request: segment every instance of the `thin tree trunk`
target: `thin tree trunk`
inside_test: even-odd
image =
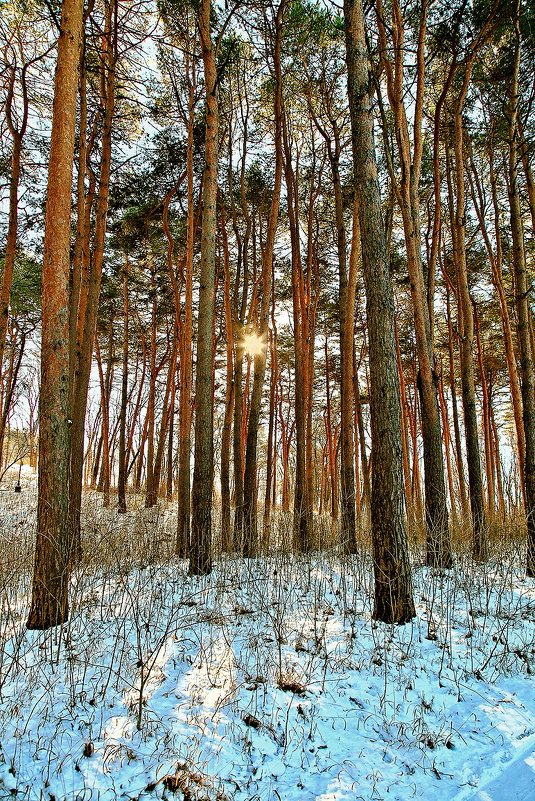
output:
[[[11,362],[5,395],[3,399],[2,415],[0,421],[0,462],[1,464],[3,454],[4,438],[12,402],[14,392],[25,348],[26,338],[25,332],[22,332],[20,345],[16,363]],[[8,453],[6,450],[6,464],[8,459]]]
[[[363,498],[362,502],[365,509],[370,510],[371,496],[370,472],[368,459],[366,451],[366,441],[359,383],[358,380],[358,372],[354,364],[353,373],[354,396],[355,402],[355,412],[357,420],[357,424],[360,452],[360,458],[362,465]]]
[[[326,335],[325,340],[325,379],[326,401],[326,408],[324,418],[329,469],[330,499],[331,516],[334,523],[338,518],[338,477],[336,473],[335,445],[333,439],[333,432],[331,408],[330,373],[328,347],[328,339]]]
[[[12,66],[8,84],[8,89],[4,108],[7,125],[13,140],[11,158],[11,172],[9,184],[9,211],[6,244],[0,290],[0,370],[3,362],[8,323],[10,297],[12,285],[17,242],[18,220],[18,193],[20,177],[22,142],[27,126],[29,108],[26,77],[27,65],[23,67],[21,74],[22,88],[22,115],[18,128],[13,113],[13,107],[16,72],[15,64]]]
[[[450,291],[447,286],[446,307],[446,312],[448,331],[449,380],[451,396],[454,431],[456,460],[462,516],[466,520],[468,520],[469,514],[469,510],[464,471],[464,460],[462,452],[457,397],[454,363],[453,336],[453,327],[451,319],[450,302]]]
[[[404,486],[406,513],[409,524],[414,525],[414,506],[412,492],[410,462],[410,452],[408,434],[408,416],[407,412],[408,404],[406,393],[406,389],[398,334],[397,320],[395,320],[395,334],[397,361],[400,386],[400,392],[402,419],[402,427],[401,431],[402,435],[403,461]]]
[[[73,402],[71,412],[71,463],[69,483],[69,512],[74,560],[79,559],[81,554],[80,521],[83,463],[84,428],[90,372],[95,337],[105,241],[111,166],[112,144],[112,128],[115,105],[115,70],[117,54],[117,0],[108,0],[105,10],[105,27],[102,39],[102,64],[100,94],[104,109],[102,133],[100,171],[96,209],[92,260],[87,251],[84,255],[89,272],[85,294],[81,290],[77,309],[78,329],[75,364],[70,372]],[[89,235],[89,220],[85,221],[87,239]],[[92,199],[88,198],[88,213],[92,205]]]
[[[155,257],[151,250],[148,255],[151,283],[150,287],[151,307],[151,330],[150,365],[150,373],[149,394],[147,402],[147,446],[145,507],[150,508],[155,504],[154,473],[154,452],[156,387],[157,369],[156,365],[157,335],[157,294],[155,280]],[[147,249],[150,248],[147,235]]]
[[[276,398],[277,362],[277,335],[274,311],[274,305],[272,301],[272,328],[269,339],[270,357],[270,394],[267,451],[267,466],[262,535],[262,546],[264,551],[268,551],[270,540],[270,525],[273,488],[275,484],[275,474],[276,464],[275,460],[276,448]],[[273,279],[272,281],[272,294],[273,292]]]
[[[191,76],[187,69],[189,95],[188,104],[187,180],[187,230],[185,282],[184,320],[181,330],[182,338],[180,358],[179,434],[177,525],[177,543],[176,550],[179,557],[184,558],[189,555],[190,535],[190,484],[192,403],[191,399],[192,377],[192,348],[193,314],[192,305],[193,267],[195,232],[195,216],[193,192],[194,169],[193,164],[194,129],[194,111],[196,80],[195,65],[193,60]]]
[[[323,101],[332,131],[332,138],[316,115],[309,95],[309,110],[319,131],[324,138],[330,162],[335,200],[335,216],[337,236],[337,249],[339,273],[339,294],[340,376],[341,438],[340,473],[341,541],[346,552],[353,553],[356,549],[355,531],[356,527],[355,510],[356,506],[355,479],[359,477],[355,472],[355,455],[353,425],[353,365],[354,309],[356,289],[357,262],[360,245],[360,232],[358,222],[358,198],[354,196],[352,241],[348,275],[347,264],[346,231],[344,217],[343,195],[339,167],[341,151],[340,131],[338,121],[331,105],[331,96],[326,92]]]
[[[230,288],[230,258],[226,226],[225,210],[222,203],[221,210],[221,231],[223,251],[224,271],[224,302],[226,345],[226,384],[225,407],[221,446],[221,547],[223,551],[232,551],[231,511],[230,466],[231,427],[233,411],[234,395],[233,374],[234,370],[233,361],[233,333]]]
[[[119,442],[119,460],[117,489],[118,487],[118,511],[125,514],[127,510],[126,497],[127,475],[126,428],[126,422],[128,399],[128,380],[129,348],[128,325],[129,319],[128,276],[129,268],[128,257],[126,253],[123,271],[123,337],[122,360],[121,400],[120,413]]]
[[[492,196],[494,214],[496,249],[495,256],[486,226],[483,211],[483,201],[479,178],[474,163],[471,164],[472,169],[470,177],[473,204],[477,215],[492,270],[493,283],[499,300],[501,321],[504,337],[504,344],[515,424],[518,457],[522,491],[524,493],[525,484],[524,477],[525,449],[525,440],[522,416],[522,403],[509,312],[502,274],[502,242],[496,182],[493,163],[493,144],[491,141],[489,150],[490,170],[490,185]]]
[[[431,336],[430,303],[427,298],[421,250],[419,184],[423,149],[422,122],[424,95],[426,22],[428,3],[424,2],[421,7],[416,63],[417,85],[414,119],[414,151],[411,158],[410,139],[402,92],[404,36],[404,28],[401,10],[398,0],[394,0],[392,34],[394,38],[395,62],[393,66],[387,56],[387,41],[381,0],[377,1],[381,62],[385,67],[389,97],[395,120],[395,130],[401,166],[401,178],[398,186],[392,169],[392,182],[402,215],[415,328],[415,340],[419,367],[418,384],[421,406],[424,465],[426,540],[427,551],[426,558],[430,566],[450,568],[452,561],[449,533],[437,383],[433,360],[433,344]]]
[[[346,278],[345,260],[340,258],[342,247],[345,251],[345,232],[341,235],[340,224],[343,228],[343,211],[340,219],[337,203],[337,219],[339,262],[339,303],[340,307],[341,379],[340,387],[341,395],[341,433],[340,473],[341,479],[341,536],[346,552],[356,553],[356,495],[355,480],[358,473],[355,469],[355,451],[353,421],[353,401],[354,397],[353,384],[354,326],[358,258],[360,250],[360,231],[358,213],[358,198],[355,193],[353,204],[352,233],[348,273]]]
[[[262,296],[259,319],[258,335],[265,345],[254,357],[254,375],[248,422],[244,478],[244,525],[243,552],[245,557],[251,557],[256,554],[258,537],[257,530],[257,492],[256,481],[257,459],[257,444],[262,395],[266,366],[266,354],[271,291],[272,267],[275,237],[278,219],[282,173],[282,98],[281,49],[283,30],[283,20],[286,0],[281,0],[277,10],[275,22],[275,37],[273,45],[274,103],[275,132],[274,136],[275,154],[275,176],[264,251],[262,257]]]
[[[163,408],[154,463],[152,485],[152,505],[155,505],[160,491],[160,486],[164,452],[166,443],[166,438],[172,413],[172,404],[170,400],[173,387],[176,382],[176,377],[178,353],[178,332],[175,325],[173,328],[173,342],[163,402]]]
[[[192,518],[191,529],[190,572],[193,576],[211,573],[211,522],[213,463],[213,418],[212,401],[213,379],[212,367],[213,355],[213,324],[215,300],[216,212],[217,198],[218,116],[216,55],[211,38],[210,24],[211,0],[201,0],[198,10],[198,23],[204,68],[206,100],[205,161],[203,179],[203,199],[200,278],[195,403],[195,447],[192,492]]]
[[[487,487],[487,513],[490,519],[493,519],[495,511],[495,494],[493,452],[490,417],[489,398],[483,358],[483,352],[480,331],[479,317],[477,313],[477,309],[474,301],[472,300],[475,325],[477,350],[477,356],[480,381],[482,393],[482,411],[484,438]]]
[[[443,386],[443,380],[441,375],[439,382],[439,399],[441,408],[442,422],[442,426],[444,438],[444,446],[446,457],[447,471],[453,526],[455,531],[458,524],[458,516],[456,502],[451,464],[451,454],[450,452],[451,438],[449,427],[447,407],[444,395]]]
[[[453,118],[456,204],[452,222],[453,257],[457,281],[461,362],[461,379],[470,498],[472,518],[474,560],[485,561],[488,555],[488,540],[484,507],[475,395],[475,389],[472,353],[474,337],[474,323],[467,275],[466,252],[466,213],[464,181],[465,177],[463,144],[464,136],[463,109],[477,52],[493,30],[499,19],[496,13],[500,0],[494,0],[492,7],[474,39],[462,64],[462,73],[460,77],[460,88],[454,101]],[[446,138],[446,169],[449,170],[449,144]]]
[[[525,508],[527,523],[527,543],[526,572],[529,577],[535,577],[535,375],[530,335],[529,287],[526,264],[518,178],[519,151],[518,144],[518,132],[519,72],[521,52],[520,11],[520,0],[516,0],[514,22],[515,49],[514,67],[510,90],[509,171],[508,180],[512,245],[512,256],[515,279],[515,296],[517,315],[517,333],[520,352],[521,383],[523,407],[523,418],[525,437]]]
[[[293,166],[287,119],[283,119],[284,165],[287,194],[287,207],[290,231],[291,249],[293,328],[294,334],[294,378],[296,457],[294,492],[294,511],[293,540],[294,548],[298,551],[307,552],[311,546],[311,509],[307,495],[306,466],[306,361],[308,354],[305,347],[308,309],[304,297],[304,283],[299,230],[299,206],[298,183]]]
[[[466,69],[463,88],[457,101],[454,116],[454,144],[456,191],[456,204],[454,220],[455,233],[454,242],[454,259],[459,299],[459,321],[461,364],[461,379],[465,429],[468,475],[470,491],[470,503],[472,515],[473,539],[473,556],[478,561],[486,561],[488,549],[478,433],[473,362],[474,322],[467,275],[465,235],[465,199],[464,176],[463,135],[463,119],[462,114],[470,72]]]
[[[167,501],[171,501],[173,496],[174,466],[174,421],[176,413],[175,405],[176,399],[177,377],[175,372],[175,378],[172,386],[170,406],[170,416],[168,428],[167,461],[166,488],[166,497]]]
[[[101,392],[102,428],[102,453],[100,479],[98,489],[104,493],[103,507],[108,507],[110,500],[110,465],[109,442],[109,400],[107,376],[104,375],[98,339],[98,335],[95,339],[95,352],[99,375]],[[108,369],[110,363],[108,360]]]
[[[505,503],[501,463],[499,443],[499,438],[492,405],[491,406],[491,421],[493,437],[494,441],[495,461],[496,478],[498,493],[498,502],[500,515],[502,520],[505,520]]]

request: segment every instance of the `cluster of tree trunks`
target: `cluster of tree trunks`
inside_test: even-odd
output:
[[[532,323],[523,218],[528,207],[535,227],[535,188],[520,110],[522,7],[518,0],[508,21],[511,70],[503,81],[507,152],[499,165],[491,137],[485,159],[490,178],[485,186],[479,165],[482,148],[466,125],[465,114],[477,60],[502,21],[500,3],[496,0],[470,39],[454,18],[445,34],[452,48],[443,59],[431,128],[424,126],[432,61],[428,51],[429,2],[422,2],[408,45],[402,4],[375,2],[375,57],[361,0],[345,0],[343,11],[346,58],[343,81],[322,54],[313,64],[303,58],[302,88],[309,129],[307,143],[294,114],[285,47],[296,56],[302,43],[296,30],[299,7],[287,0],[266,8],[258,18],[266,55],[262,101],[271,121],[272,175],[249,160],[250,103],[246,60],[225,37],[231,15],[216,22],[210,0],[182,13],[183,73],[169,63],[167,78],[185,129],[181,171],[155,205],[139,214],[149,298],[142,315],[132,300],[136,273],[125,231],[117,302],[99,323],[117,109],[121,36],[129,37],[120,0],[84,6],[77,0],[63,0],[57,55],[48,177],[42,280],[42,354],[39,405],[39,490],[37,540],[29,628],[44,629],[67,620],[69,573],[82,557],[81,510],[84,469],[109,506],[115,463],[119,512],[126,512],[128,479],[139,490],[144,479],[145,506],[154,507],[161,493],[178,495],[177,556],[189,559],[191,575],[209,574],[212,566],[218,340],[223,339],[226,359],[220,462],[221,548],[250,558],[270,546],[272,508],[278,503],[294,516],[287,544],[304,553],[317,546],[313,512],[329,508],[344,553],[356,553],[358,521],[370,515],[375,573],[375,619],[405,623],[414,617],[406,526],[424,523],[427,565],[442,570],[452,566],[450,527],[470,520],[474,559],[488,559],[488,523],[506,512],[506,491],[479,308],[471,286],[469,222],[477,219],[497,300],[513,416],[520,484],[527,523],[527,574],[535,575],[535,383]],[[34,60],[7,62],[5,117],[12,144],[8,224],[0,294],[0,461],[28,333],[9,316],[16,260],[21,162],[30,111],[27,74]],[[328,319],[322,307],[324,198],[331,191],[337,330],[324,330],[323,448],[317,446],[318,319]],[[287,299],[291,306],[291,357],[286,358],[277,310],[278,235],[283,217],[287,247]],[[410,316],[395,308],[391,269],[396,214],[404,245]],[[500,170],[507,189],[514,299],[512,308],[504,275],[503,206],[496,175]],[[447,376],[438,354],[434,301],[439,278],[444,285]],[[382,202],[374,126],[374,102],[382,130],[389,196]],[[259,531],[259,456],[262,419],[267,414],[263,522]],[[97,362],[101,399],[98,414],[87,418],[88,392],[92,363]],[[162,316],[159,228],[166,244],[165,271],[173,313]],[[357,351],[359,265],[365,285],[366,323],[360,356]],[[96,38],[97,67],[87,56],[86,28],[97,13]],[[77,124],[76,232],[71,232],[71,189]],[[179,198],[182,204],[185,247],[177,248],[178,227],[170,206]],[[414,352],[409,370],[400,326],[410,327]],[[122,370],[117,415],[112,414],[116,362]],[[225,79],[234,99],[229,110],[219,99]],[[432,174],[433,186],[423,205],[423,169]],[[407,100],[407,60],[412,66],[414,94]],[[365,401],[369,402],[371,453],[367,452]],[[194,293],[195,257],[199,238],[198,294]],[[246,341],[253,332],[261,346],[249,354]],[[197,101],[204,97],[200,146]],[[462,419],[458,409],[456,361],[461,387]],[[348,103],[340,104],[338,86],[347,87]],[[425,154],[426,133],[432,130],[432,152]],[[330,340],[338,340],[339,360],[330,353]],[[196,152],[202,152],[202,177],[197,177]],[[527,206],[521,198],[520,178],[528,192]],[[198,297],[198,316],[194,327],[193,298]],[[423,454],[423,482],[420,476],[419,441]],[[115,339],[121,321],[120,359]],[[313,25],[327,25],[318,11]],[[224,181],[220,164],[229,159]],[[350,141],[353,170],[347,168]],[[265,391],[269,355],[269,393]]]

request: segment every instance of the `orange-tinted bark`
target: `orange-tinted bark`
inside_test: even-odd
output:
[[[29,629],[44,629],[61,624],[68,618],[68,590],[70,559],[70,544],[68,528],[69,438],[69,270],[71,191],[76,113],[77,77],[81,42],[83,3],[79,0],[63,0],[61,25],[54,85],[54,102],[48,177],[43,264],[41,391],[37,532],[31,606],[27,625]]]

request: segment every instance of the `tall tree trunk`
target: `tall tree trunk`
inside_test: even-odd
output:
[[[315,356],[316,313],[320,292],[320,285],[317,252],[317,233],[320,224],[315,213],[316,202],[322,191],[322,182],[324,159],[316,171],[316,155],[313,151],[312,176],[317,175],[316,180],[311,180],[309,188],[307,223],[307,246],[306,269],[303,279],[303,288],[300,293],[306,312],[303,316],[304,325],[302,331],[304,362],[305,432],[305,479],[308,526],[308,537],[312,546],[313,528],[313,512],[315,491],[314,476],[314,427],[313,412],[314,390]]]
[[[464,84],[457,101],[454,113],[454,141],[456,204],[454,219],[454,235],[453,239],[454,259],[459,300],[459,321],[461,365],[461,381],[466,443],[468,474],[473,533],[473,556],[478,561],[484,561],[487,557],[488,549],[479,445],[473,362],[474,322],[467,275],[465,235],[465,206],[463,136],[463,121],[462,114],[470,73],[467,67],[464,78]]]
[[[226,348],[226,384],[225,407],[221,446],[221,547],[223,551],[232,551],[231,512],[230,464],[231,428],[234,398],[233,374],[234,370],[233,359],[233,341],[234,337],[232,324],[230,270],[230,258],[226,226],[226,217],[223,204],[221,210],[221,233],[223,250],[224,270],[224,301]]]
[[[115,105],[115,70],[117,54],[117,0],[108,0],[105,11],[106,18],[102,41],[100,96],[104,110],[103,115],[100,170],[96,208],[92,259],[87,251],[84,255],[88,270],[87,285],[78,298],[72,298],[72,302],[77,302],[78,331],[74,365],[70,372],[72,394],[71,459],[69,483],[69,512],[74,559],[79,559],[81,553],[80,520],[83,464],[83,449],[85,416],[98,309],[105,241],[110,179],[112,147],[112,129]],[[87,242],[89,235],[89,219],[84,224]],[[90,196],[86,206],[90,213],[92,201]]]
[[[385,67],[389,98],[395,120],[395,131],[401,165],[401,178],[398,186],[392,169],[392,182],[401,212],[403,223],[415,327],[415,340],[419,367],[418,384],[421,407],[424,468],[427,564],[437,567],[451,567],[452,563],[444,472],[437,376],[434,371],[430,313],[431,299],[427,299],[421,248],[419,185],[423,149],[422,122],[424,95],[426,22],[428,3],[424,2],[421,7],[416,63],[417,87],[414,114],[414,141],[412,158],[408,125],[403,99],[403,71],[404,29],[401,9],[398,0],[394,0],[392,34],[394,38],[394,66],[387,57],[387,37],[381,0],[376,0],[382,63]]]
[[[192,379],[192,334],[193,328],[192,305],[193,267],[195,232],[195,215],[193,191],[194,172],[193,159],[194,135],[194,113],[196,80],[195,65],[193,60],[191,71],[187,70],[188,82],[188,129],[187,152],[187,231],[185,281],[184,317],[181,333],[179,416],[179,447],[177,493],[177,555],[184,559],[189,554],[190,532],[190,491],[191,435],[192,413],[191,397]]]
[[[176,413],[175,404],[176,400],[177,380],[177,376],[175,373],[175,378],[172,386],[170,406],[170,416],[168,428],[167,459],[166,484],[166,499],[170,502],[173,496],[174,468],[174,421]]]
[[[157,349],[157,293],[155,281],[155,257],[151,250],[148,255],[151,283],[150,289],[151,305],[151,330],[150,365],[150,373],[149,394],[147,402],[147,447],[145,508],[154,506],[156,499],[156,492],[154,486],[154,448],[156,405],[156,391],[157,367],[156,363]],[[147,248],[150,247],[147,236]]]
[[[360,229],[358,219],[358,198],[355,194],[353,205],[353,217],[351,246],[348,275],[342,249],[345,255],[345,228],[343,222],[343,206],[339,211],[339,199],[336,202],[337,236],[339,271],[340,342],[341,362],[341,382],[340,386],[341,396],[341,441],[340,465],[341,485],[341,534],[343,546],[348,553],[356,553],[356,521],[355,462],[353,400],[354,311],[355,305],[358,256],[360,248]]]
[[[63,0],[60,35],[54,84],[54,97],[46,208],[43,266],[41,385],[37,532],[31,606],[27,625],[28,629],[41,630],[61,624],[68,618],[68,594],[70,550],[68,503],[69,459],[69,298],[71,190],[76,116],[77,79],[82,30],[83,3],[78,0]]]
[[[258,330],[258,335],[265,345],[254,357],[254,375],[248,422],[244,478],[244,523],[243,552],[245,557],[253,557],[257,549],[257,493],[256,480],[257,458],[257,444],[262,395],[266,366],[266,354],[271,290],[272,268],[275,237],[278,218],[282,172],[282,97],[281,50],[284,12],[287,0],[281,0],[277,10],[275,22],[275,39],[273,45],[274,105],[275,135],[275,169],[274,184],[264,250],[262,260],[262,294]]]
[[[268,551],[270,540],[272,497],[275,491],[276,459],[276,386],[278,369],[277,360],[277,333],[273,300],[272,302],[272,325],[269,342],[270,354],[270,393],[267,454],[267,468],[263,517],[262,546],[264,550]],[[273,275],[272,277],[272,295],[273,293]]]
[[[212,403],[213,375],[212,371],[213,351],[213,323],[215,300],[216,215],[217,197],[218,121],[217,80],[216,56],[211,37],[210,24],[211,0],[201,0],[198,10],[198,23],[204,68],[206,101],[205,160],[203,183],[201,253],[195,403],[195,438],[194,469],[192,489],[192,507],[190,572],[193,576],[211,573],[211,519],[213,467],[213,436]]]
[[[402,623],[410,621],[415,615],[407,541],[403,511],[403,486],[400,401],[394,335],[394,305],[389,273],[385,233],[381,212],[381,204],[374,145],[372,110],[364,18],[361,0],[345,0],[344,8],[348,77],[348,86],[356,189],[359,197],[359,209],[370,353],[373,470],[371,509],[375,583],[374,618],[381,621]]]
[[[518,181],[518,168],[519,158],[518,135],[519,71],[521,52],[520,11],[520,0],[516,0],[514,20],[514,66],[510,89],[509,164],[509,179],[508,183],[509,195],[513,266],[515,277],[515,296],[517,315],[517,333],[520,352],[521,383],[523,407],[523,418],[525,438],[525,508],[527,523],[527,547],[526,572],[529,577],[535,577],[535,375],[530,335],[529,289],[525,255],[523,230]]]
[[[477,353],[477,357],[482,396],[482,417],[484,437],[485,457],[487,488],[487,512],[488,516],[492,521],[495,511],[495,488],[494,477],[493,446],[491,432],[491,418],[486,373],[484,366],[483,353],[481,338],[479,318],[475,302],[472,300],[476,337]]]
[[[18,193],[20,177],[22,142],[27,126],[29,108],[26,75],[28,64],[25,64],[21,72],[22,94],[22,112],[20,124],[17,126],[13,112],[14,94],[16,75],[16,66],[12,66],[8,82],[8,90],[4,108],[7,125],[13,140],[11,158],[11,172],[9,184],[9,209],[6,245],[0,290],[0,370],[2,366],[8,325],[9,306],[16,252],[18,221]]]
[[[453,120],[456,204],[452,222],[453,256],[457,282],[459,318],[461,377],[470,500],[473,534],[473,556],[478,561],[484,561],[488,554],[488,541],[485,516],[478,435],[472,350],[474,338],[474,323],[467,274],[466,251],[466,225],[463,111],[471,76],[477,53],[499,21],[498,9],[500,0],[494,0],[492,7],[471,44],[462,64],[458,91],[453,104]],[[446,138],[446,168],[449,172],[449,143]],[[456,45],[452,61],[456,61]]]
[[[503,282],[502,267],[502,239],[500,225],[500,214],[498,202],[496,179],[494,168],[494,144],[491,140],[489,144],[490,178],[490,185],[494,215],[494,222],[496,249],[495,255],[486,226],[484,214],[484,201],[479,178],[475,165],[471,160],[470,184],[473,204],[475,209],[491,266],[493,283],[497,294],[500,306],[500,314],[504,338],[504,345],[515,424],[519,470],[523,494],[525,486],[524,475],[525,451],[525,440],[522,416],[522,405],[509,311]]]
[[[248,210],[245,188],[245,151],[242,156],[242,165],[240,186],[241,210],[246,222],[246,231],[242,238],[238,227],[232,192],[231,197],[234,232],[238,248],[233,301],[235,351],[233,381],[234,395],[233,434],[232,439],[234,490],[234,523],[233,530],[234,546],[243,550],[244,502],[243,445],[243,412],[244,408],[243,387],[243,363],[244,353],[243,334],[245,327],[245,322],[249,283],[248,250],[252,227],[252,220]],[[239,302],[240,276],[243,269],[243,279],[241,291],[241,298]],[[229,168],[229,185],[232,185],[232,170]],[[244,137],[244,149],[247,142],[246,137]]]
[[[126,497],[127,475],[126,423],[128,399],[128,389],[129,339],[128,334],[129,312],[128,281],[129,264],[127,254],[125,254],[125,262],[123,270],[123,336],[122,359],[121,401],[120,410],[119,438],[118,477],[117,487],[118,491],[118,511],[125,514],[127,510]]]
[[[459,493],[462,513],[462,517],[467,521],[469,516],[469,509],[464,470],[464,461],[462,451],[458,409],[455,370],[454,365],[453,332],[453,327],[451,318],[450,301],[450,290],[447,285],[446,292],[446,315],[448,331],[449,378],[451,397],[452,411],[454,430],[455,448],[456,462],[459,486]]]
[[[233,378],[234,394],[233,437],[232,446],[233,454],[234,498],[234,508],[235,506],[233,533],[234,543],[237,548],[243,549],[243,469],[242,446],[243,402],[243,362],[244,350],[242,338],[238,334],[236,348]]]
[[[294,377],[296,460],[295,468],[293,542],[295,550],[305,552],[311,548],[312,512],[309,502],[306,469],[306,436],[307,368],[308,350],[306,346],[308,323],[308,307],[305,300],[303,268],[301,256],[298,181],[292,162],[292,152],[289,133],[289,123],[285,115],[283,119],[284,165],[287,194],[287,207],[289,222],[291,247],[292,296],[294,343]]]

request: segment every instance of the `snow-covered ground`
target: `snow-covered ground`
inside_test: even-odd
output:
[[[332,551],[303,558],[278,554],[249,562],[223,557],[206,579],[187,577],[186,565],[173,560],[173,515],[141,511],[124,516],[101,510],[84,529],[89,554],[83,568],[73,577],[71,619],[61,632],[26,632],[28,575],[9,581],[3,574],[0,661],[0,798],[89,800],[172,798],[248,801],[391,801],[424,798],[433,801],[533,801],[535,792],[535,581],[524,579],[520,563],[506,555],[481,569],[464,557],[447,576],[415,564],[414,580],[418,617],[402,628],[371,622],[372,567],[365,554],[347,560]],[[12,561],[30,539],[34,518],[28,511],[29,488],[18,495],[0,494],[5,519],[0,546]]]

